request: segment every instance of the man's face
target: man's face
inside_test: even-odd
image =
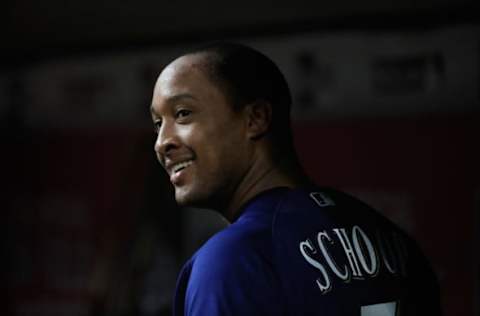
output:
[[[154,91],[151,110],[153,119],[158,135],[155,145],[155,149],[158,159],[166,170],[175,189],[175,198],[180,205],[189,205],[203,207],[224,207],[231,197],[248,168],[248,162],[252,151],[249,145],[243,111],[235,112],[228,99],[216,84],[212,83],[200,65],[205,61],[200,55],[188,55],[179,58],[166,67],[159,76]]]

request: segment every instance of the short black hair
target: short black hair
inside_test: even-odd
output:
[[[272,142],[272,154],[277,155],[295,156],[292,137],[290,118],[290,111],[292,100],[288,84],[283,74],[274,62],[264,54],[246,45],[228,42],[214,42],[185,54],[205,54],[206,62],[204,66],[210,79],[215,83],[221,86],[237,111],[248,104],[259,100],[268,102],[272,108],[272,118],[268,133]]]

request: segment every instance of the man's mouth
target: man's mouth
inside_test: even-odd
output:
[[[188,160],[173,164],[171,168],[169,169],[170,171],[170,180],[172,184],[176,186],[178,185],[182,185],[182,184],[184,180],[184,174],[183,170],[184,170],[193,164],[193,159],[189,159],[191,160]]]
[[[176,164],[172,166],[171,171],[172,169],[172,174],[175,174],[186,168],[192,164],[193,162],[193,160],[190,160],[182,162]]]

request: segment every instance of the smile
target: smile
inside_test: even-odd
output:
[[[182,170],[186,168],[192,164],[193,162],[193,160],[189,160],[187,161],[181,162],[174,165],[173,165],[172,169],[171,169],[174,174],[177,173]]]

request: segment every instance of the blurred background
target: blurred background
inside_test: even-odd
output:
[[[444,315],[480,315],[480,91],[480,5],[475,0],[359,1],[219,1],[49,1],[13,0],[0,4],[1,24],[0,96],[2,191],[2,293],[1,315],[169,315],[176,277],[182,264],[207,238],[226,225],[222,219],[207,210],[180,209],[174,204],[172,188],[153,154],[154,133],[148,114],[154,81],[162,67],[184,50],[212,40],[234,40],[258,48],[278,63],[290,83],[294,97],[293,115],[296,146],[306,171],[320,184],[340,188],[370,203],[410,233],[428,256],[441,283]]]

